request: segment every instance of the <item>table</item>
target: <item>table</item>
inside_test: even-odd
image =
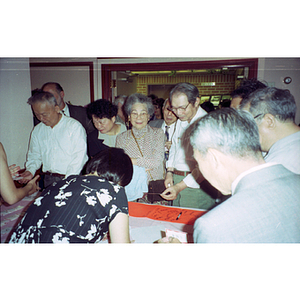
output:
[[[129,214],[130,239],[136,243],[152,243],[165,236],[165,230],[167,229],[187,232],[188,242],[193,242],[192,236],[193,230],[193,225],[196,219],[202,216],[207,211],[203,210],[193,209],[159,205],[138,203],[134,202],[128,202]],[[29,206],[34,200],[37,195],[37,193],[25,198],[13,205],[9,205],[5,203],[0,206],[1,228],[1,243],[5,243],[12,231],[21,219]]]
[[[24,198],[20,201],[12,205],[7,204],[6,202],[2,202],[2,204],[0,207],[0,217],[1,225],[0,223],[1,239],[1,243],[5,243],[6,240],[9,236],[13,228],[17,225],[24,215],[27,209],[34,200],[37,195],[40,192],[37,192],[33,194]]]
[[[167,229],[180,231],[188,233],[187,238],[189,243],[193,243],[192,233],[193,235],[193,225],[196,219],[202,216],[207,211],[203,210],[193,209],[159,205],[137,203],[135,202],[129,202],[128,206],[129,208],[129,220],[131,240],[137,243],[152,243],[165,236],[165,230]]]

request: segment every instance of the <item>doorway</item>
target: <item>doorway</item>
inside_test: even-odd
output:
[[[232,60],[197,61],[164,63],[142,63],[120,64],[102,64],[102,98],[112,100],[117,92],[119,94],[116,88],[121,81],[126,84],[135,83],[138,76],[145,75],[146,73],[158,76],[164,74],[168,74],[169,77],[173,76],[174,78],[179,74],[184,74],[194,76],[197,72],[202,75],[216,73],[224,74],[224,72],[237,74],[235,76],[241,76],[236,80],[248,79],[257,77],[258,63],[258,59],[236,59]],[[137,86],[134,92],[141,92],[148,95],[148,84],[147,87],[139,91]],[[200,85],[206,86],[208,91],[212,88],[204,82]],[[243,75],[238,75],[236,70],[243,70]],[[162,83],[157,81],[157,85],[165,85]],[[169,89],[169,85],[165,84],[166,88]]]

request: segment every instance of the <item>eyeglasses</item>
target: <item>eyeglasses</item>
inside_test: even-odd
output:
[[[144,112],[143,112],[139,114],[135,112],[133,112],[130,114],[131,118],[135,119],[139,117],[142,119],[144,119],[148,117],[148,113]]]
[[[257,115],[253,118],[255,119],[261,116],[262,114],[264,116],[266,114],[261,113]]]
[[[187,108],[190,104],[190,102],[184,107],[180,107],[176,108],[171,106],[171,107],[168,108],[168,110],[174,112],[175,113],[177,111],[181,112],[185,112]]]

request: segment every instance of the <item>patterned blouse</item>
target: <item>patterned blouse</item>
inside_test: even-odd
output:
[[[116,147],[124,149],[125,153],[129,155],[130,158],[137,158],[137,165],[146,169],[151,169],[147,173],[147,177],[148,181],[153,180],[163,179],[164,173],[164,156],[165,134],[161,128],[156,128],[145,125],[147,126],[140,130],[133,128],[117,136],[116,143]],[[136,141],[134,138],[135,135]],[[140,147],[141,153],[139,150]]]
[[[67,178],[56,183],[43,191],[43,192],[28,209],[12,235],[9,243],[93,243],[98,242],[103,239],[104,235],[108,232],[109,224],[119,212],[128,214],[128,203],[124,188],[99,177],[90,175],[86,176],[71,175]]]

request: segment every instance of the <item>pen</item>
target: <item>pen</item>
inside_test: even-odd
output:
[[[182,212],[180,212],[176,219],[177,221],[179,219],[182,214]]]

